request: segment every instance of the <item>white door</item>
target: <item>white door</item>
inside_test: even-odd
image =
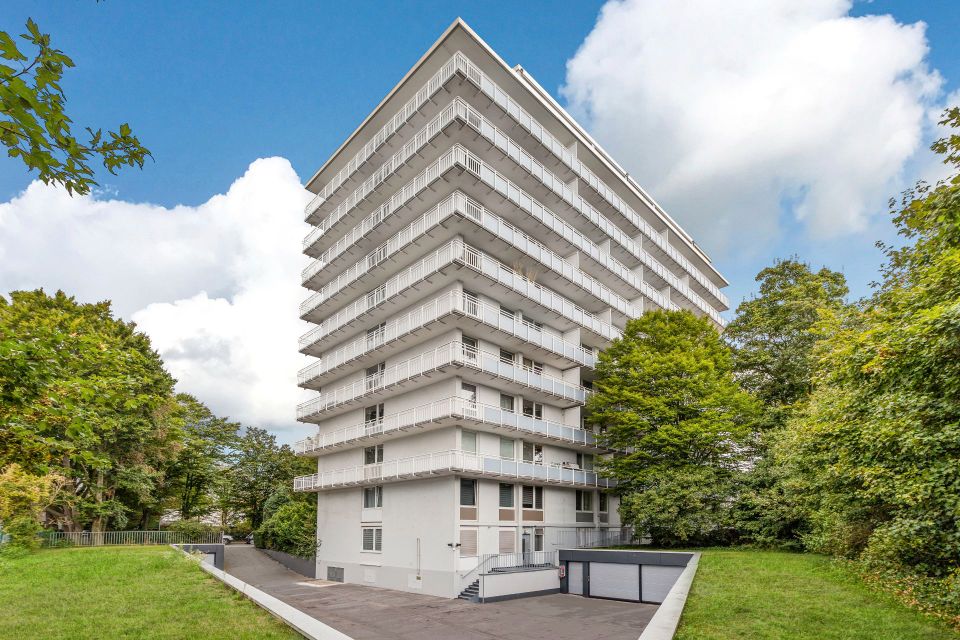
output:
[[[568,562],[567,569],[567,574],[568,592],[572,594],[583,595],[583,562]]]
[[[638,564],[623,564],[592,562],[590,566],[590,586],[589,595],[593,597],[612,598],[624,600],[640,601],[640,569]]]

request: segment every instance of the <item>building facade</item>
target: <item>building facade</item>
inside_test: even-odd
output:
[[[295,490],[318,492],[318,577],[454,597],[485,554],[547,551],[616,538],[620,533],[617,498],[604,491],[612,485],[593,470],[599,456],[612,454],[597,444],[584,411],[598,352],[619,336],[627,320],[649,310],[687,308],[721,326],[727,302],[720,290],[727,283],[692,240],[520,67],[511,68],[459,19],[453,24],[306,185],[316,196],[305,209],[312,228],[302,247],[311,260],[301,277],[311,294],[300,307],[301,317],[315,326],[300,339],[300,351],[316,360],[299,373],[299,384],[317,395],[297,408],[297,420],[317,425],[316,434],[295,444],[298,454],[317,458],[317,474],[295,479]]]

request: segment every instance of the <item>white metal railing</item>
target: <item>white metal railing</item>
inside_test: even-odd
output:
[[[323,375],[353,360],[380,348],[450,314],[463,314],[487,326],[554,353],[581,365],[593,368],[596,363],[596,354],[591,350],[566,340],[526,320],[503,314],[499,306],[482,302],[474,296],[460,291],[449,291],[403,315],[389,321],[380,329],[360,336],[337,349],[324,354],[316,362],[298,371],[298,384],[302,385]]]
[[[607,219],[586,201],[573,193],[572,189],[501,131],[479,112],[458,98],[455,102],[458,116],[548,188],[577,210],[655,273],[682,295],[723,327],[724,321],[715,309],[635,241]],[[488,184],[509,198],[513,189],[518,193],[515,202],[519,205],[524,196],[535,202],[509,181],[491,168],[477,172],[478,177],[484,178],[483,172],[490,174],[493,179],[487,179]],[[619,273],[624,271],[632,277],[623,278],[636,289],[651,298],[662,308],[671,308],[672,304],[641,279],[637,278],[621,264]]]
[[[487,554],[480,556],[477,566],[461,576],[461,589],[466,588],[481,575],[493,572],[530,568],[548,568],[558,566],[558,551],[536,551],[509,553]]]
[[[306,207],[305,212],[307,219],[338,190],[368,159],[430,99],[457,71],[457,61],[452,57],[441,69],[430,78],[427,82],[372,138],[320,191],[314,199]]]
[[[602,528],[581,527],[575,528],[556,529],[556,545],[569,548],[586,548],[632,544],[635,539],[632,527],[618,527]]]
[[[466,244],[458,237],[449,242],[389,279],[375,290],[366,294],[322,321],[319,325],[300,338],[301,350],[313,345],[327,335],[341,328],[413,284],[422,280],[451,263],[459,263],[522,295],[529,300],[608,340],[616,339],[622,334],[616,327],[600,320],[592,314],[551,290],[533,282],[492,257]]]
[[[675,248],[658,232],[588,168],[566,147],[473,63],[460,51],[452,56],[457,62],[457,69],[543,146],[572,170],[642,233],[652,241],[673,260],[694,278],[719,301],[726,305],[730,304],[725,295],[687,258]],[[624,176],[638,189],[644,202],[650,209],[667,216],[655,202],[646,197],[641,188],[629,176]]]
[[[727,297],[700,270],[600,179],[567,148],[474,64],[461,52],[457,52],[417,93],[322,190],[307,207],[307,219],[320,206],[326,203],[332,193],[366,162],[375,151],[444,84],[458,72],[474,84],[551,153],[575,173],[612,207],[655,244],[721,303],[728,305]],[[628,175],[623,177],[638,189],[641,198],[648,207],[664,216],[662,211]],[[305,239],[304,247],[309,247],[324,230],[322,225]]]
[[[451,365],[457,365],[474,369],[547,394],[580,404],[584,403],[588,392],[583,386],[521,366],[518,362],[506,361],[499,354],[482,351],[458,341],[452,341],[385,368],[383,371],[321,394],[317,397],[297,406],[297,420],[306,418],[392,386],[424,375]]]
[[[294,444],[294,452],[303,455],[335,448],[363,440],[374,439],[383,435],[448,418],[490,425],[505,430],[513,430],[520,434],[536,435],[553,440],[600,449],[593,433],[579,428],[503,409],[498,406],[481,403],[465,398],[453,396],[409,409],[374,420],[366,421],[328,432],[320,431],[314,436],[300,440]]]
[[[197,532],[191,533],[168,530],[130,530],[128,531],[87,531],[77,532],[45,531],[40,534],[41,545],[45,547],[136,545],[199,544],[223,543],[222,533],[218,531],[214,532]]]
[[[472,475],[519,479],[543,483],[598,488],[608,488],[616,486],[615,480],[600,477],[596,472],[555,466],[549,466],[454,450],[401,458],[370,465],[360,465],[294,478],[294,491],[311,491],[355,485],[407,479],[445,473],[466,473]]]
[[[426,233],[448,216],[458,213],[469,217],[500,238],[604,303],[630,318],[641,315],[643,310],[636,307],[624,298],[579,268],[574,266],[533,238],[459,192],[455,193],[415,220],[373,251],[341,273],[302,303],[300,309],[301,317],[313,312],[322,304],[377,266],[388,257],[400,251],[416,238]],[[674,308],[673,304],[648,284],[631,275],[631,280],[639,291],[664,308]],[[452,148],[439,162],[445,164],[446,155],[451,155],[457,163],[467,166],[476,157],[459,145]]]
[[[328,231],[370,195],[378,187],[400,168],[416,153],[449,124],[457,115],[453,104],[447,107],[424,127],[395,154],[385,161],[379,168],[345,199],[325,218],[317,226],[304,240],[304,247],[308,247]]]

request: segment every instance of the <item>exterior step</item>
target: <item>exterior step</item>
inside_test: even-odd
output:
[[[461,599],[473,602],[479,601],[479,579],[472,583],[459,594],[458,599]]]

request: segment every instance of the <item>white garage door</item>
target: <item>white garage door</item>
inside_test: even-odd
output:
[[[642,566],[642,588],[643,598],[644,602],[658,603],[662,602],[685,567],[648,565]]]
[[[568,569],[567,579],[568,583],[568,592],[572,594],[583,595],[583,563],[579,562],[568,562]]]
[[[640,601],[640,576],[639,565],[633,564],[622,564],[590,562],[590,596],[595,597],[613,598],[636,601]]]

